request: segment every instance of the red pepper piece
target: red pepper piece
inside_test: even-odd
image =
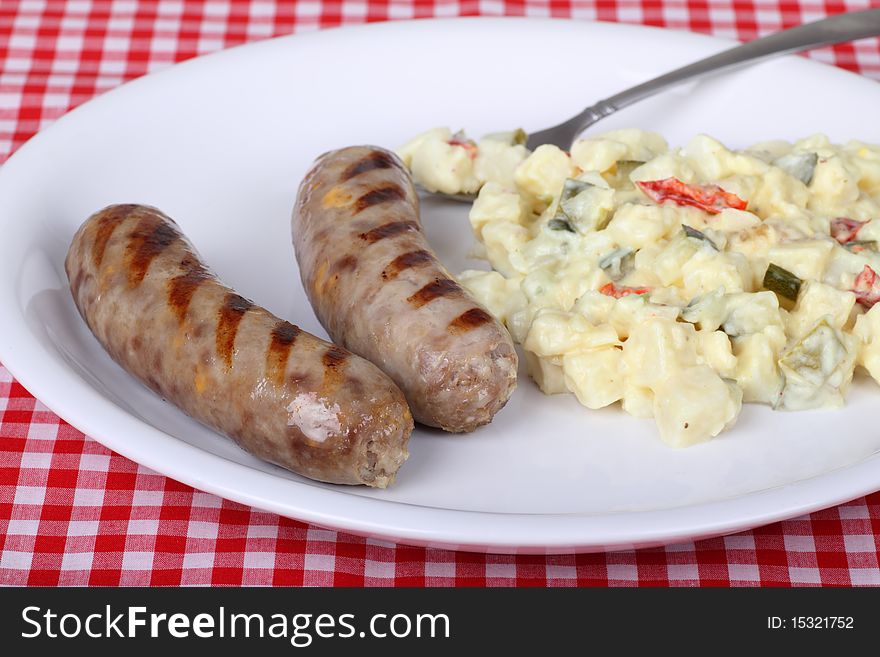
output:
[[[859,231],[867,222],[862,222],[844,217],[838,217],[832,221],[830,228],[831,236],[841,244],[846,244],[856,239]]]
[[[732,193],[726,191],[716,185],[689,185],[675,178],[668,178],[663,180],[647,181],[637,181],[638,185],[646,195],[656,202],[661,203],[668,200],[680,205],[699,208],[711,214],[718,214],[726,208],[745,210],[747,206],[747,202]]]
[[[602,294],[617,299],[630,295],[640,295],[649,293],[651,290],[647,287],[617,287],[614,283],[610,282],[600,287],[598,291]]]
[[[858,303],[869,309],[875,305],[880,299],[880,281],[876,272],[866,264],[862,271],[855,279],[853,291],[855,293]]]
[[[458,146],[464,148],[471,159],[475,159],[477,155],[477,145],[473,141],[467,140],[462,140],[454,137],[447,142],[450,146]]]

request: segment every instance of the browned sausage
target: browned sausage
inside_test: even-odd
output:
[[[196,419],[230,437],[250,453],[310,478],[333,483],[386,487],[407,457],[406,444],[414,423],[403,396],[393,382],[374,365],[344,349],[310,335],[223,286],[205,266],[175,223],[156,209],[139,205],[113,205],[91,216],[75,234],[65,264],[74,300],[87,325],[115,361],[146,385]]]
[[[402,388],[416,421],[454,432],[470,431],[488,422],[509,398],[516,384],[517,357],[509,333],[461,288],[437,259],[420,229],[418,198],[408,172],[394,154],[378,147],[360,146],[330,152],[319,158],[302,182],[292,218],[293,239],[302,280],[315,312],[333,340],[376,364]]]

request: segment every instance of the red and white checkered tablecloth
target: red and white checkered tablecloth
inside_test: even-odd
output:
[[[28,393],[0,364],[0,585],[197,585],[201,584],[382,585],[880,585],[880,493],[804,517],[722,538],[634,552],[543,557],[484,555],[400,546],[322,529],[230,502],[170,480],[109,451],[62,421]],[[880,7],[880,0],[427,0],[196,1],[192,0],[0,0],[0,163],[33,134],[75,106],[130,79],[192,57],[250,41],[342,25],[374,21],[467,15],[520,15],[638,23],[702,32],[743,40],[847,10]],[[815,51],[809,56],[880,80],[880,42],[876,39]]]

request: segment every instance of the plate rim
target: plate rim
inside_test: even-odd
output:
[[[880,452],[841,468],[779,486],[722,499],[647,511],[596,513],[510,513],[453,509],[352,495],[343,488],[330,489],[255,469],[177,439],[120,408],[88,385],[80,393],[95,403],[88,417],[81,417],[63,397],[63,391],[44,385],[15,351],[15,337],[29,332],[0,321],[0,360],[16,380],[38,400],[65,421],[109,449],[160,474],[227,499],[335,530],[407,544],[481,552],[546,554],[605,551],[655,546],[728,534],[840,504],[880,489]],[[243,49],[274,48],[280,41],[324,39],[338,32],[400,30],[407,24],[516,23],[581,23],[583,29],[615,30],[627,34],[665,34],[703,44],[707,50],[736,45],[735,41],[681,30],[597,21],[550,18],[480,16],[386,21],[287,35],[239,45],[183,61],[118,85],[64,114],[17,149],[0,169],[0,188],[37,146],[76,116],[111,98],[179,71],[237,54]],[[112,432],[117,417],[125,422],[136,421],[143,437],[154,441],[147,453],[127,444]],[[246,485],[253,478],[265,489],[288,488],[299,493],[295,502],[282,501],[286,497],[252,493]],[[838,75],[866,80],[863,76],[813,60],[788,55],[810,68],[823,67]],[[216,472],[206,479],[191,465],[194,459],[212,466]],[[830,486],[836,494],[820,493]],[[0,288],[0,306],[6,293]],[[224,483],[236,480],[236,488]]]

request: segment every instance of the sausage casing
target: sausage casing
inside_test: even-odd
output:
[[[318,317],[334,341],[375,363],[400,386],[417,421],[453,432],[467,432],[489,421],[509,398],[516,384],[517,357],[509,333],[456,283],[431,250],[421,230],[418,199],[408,172],[395,154],[375,146],[355,146],[327,153],[318,159],[301,184],[292,219],[293,242],[304,286]]]
[[[196,419],[235,440],[242,447],[257,456],[312,479],[334,483],[387,487],[407,456],[406,444],[414,423],[403,396],[393,382],[374,365],[344,349],[306,333],[225,287],[205,266],[175,223],[155,208],[138,205],[114,205],[95,213],[79,228],[64,262],[76,307],[95,336],[116,362],[146,385]]]

